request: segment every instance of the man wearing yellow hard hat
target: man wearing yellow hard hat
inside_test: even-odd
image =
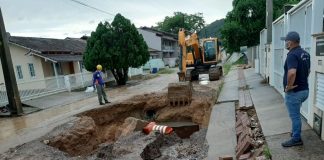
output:
[[[107,98],[107,96],[104,90],[104,86],[105,84],[103,78],[102,67],[99,63],[96,67],[97,70],[94,72],[93,77],[93,87],[97,89],[98,98],[99,102],[100,105],[104,105],[106,103],[110,103]],[[102,101],[102,96],[105,102],[104,104]]]

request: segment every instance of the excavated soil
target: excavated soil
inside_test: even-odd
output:
[[[121,103],[108,105],[102,108],[91,110],[77,116],[82,117],[68,130],[51,139],[49,145],[58,148],[58,149],[67,153],[72,156],[87,156],[101,148],[107,148],[107,146],[100,146],[103,144],[112,144],[116,142],[120,136],[123,124],[126,118],[130,117],[150,121],[154,121],[158,123],[163,122],[192,122],[199,125],[202,128],[207,128],[209,121],[211,110],[211,106],[216,103],[217,90],[206,86],[198,85],[194,85],[194,89],[192,97],[192,103],[188,106],[172,106],[168,104],[166,92],[158,93],[153,93],[135,96]],[[160,141],[168,141],[167,137]],[[204,139],[205,139],[205,133],[202,133]]]
[[[71,121],[57,127],[44,136],[38,139],[16,147],[0,155],[0,159],[33,159],[82,160],[87,159],[91,160],[128,159],[155,159],[159,160],[172,159],[203,159],[207,157],[208,146],[206,140],[206,134],[210,116],[211,108],[216,102],[218,90],[221,85],[222,81],[214,81],[204,86],[197,83],[193,83],[192,103],[188,106],[170,106],[168,103],[166,89],[162,92],[135,96],[120,103],[113,103],[98,109],[94,109],[80,114],[75,117],[71,117]],[[149,121],[154,121],[158,123],[189,122],[199,126],[199,131],[194,132],[189,138],[182,139],[175,133],[168,135],[163,135],[153,132],[147,136],[140,131]]]

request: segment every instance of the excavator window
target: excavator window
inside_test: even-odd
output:
[[[206,41],[204,44],[204,53],[205,61],[216,61],[216,49],[215,42],[213,41]]]

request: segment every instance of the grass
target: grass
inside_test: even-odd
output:
[[[246,64],[244,62],[243,55],[241,58],[236,61],[233,65],[235,65]]]
[[[175,72],[175,70],[164,68],[166,69],[160,69],[158,72],[158,74],[171,74]]]
[[[231,64],[227,63],[223,65],[223,72],[224,76],[228,74],[232,66]]]
[[[216,99],[217,101],[222,90],[224,85],[224,81],[222,81],[217,91],[217,96],[216,94],[217,97]]]
[[[265,156],[268,160],[271,160],[272,158],[270,151],[271,150],[267,147],[265,147],[263,151]]]

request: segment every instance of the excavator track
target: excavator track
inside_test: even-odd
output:
[[[212,81],[219,80],[222,74],[222,69],[219,67],[212,67],[214,68],[210,68],[209,71],[209,80]]]

